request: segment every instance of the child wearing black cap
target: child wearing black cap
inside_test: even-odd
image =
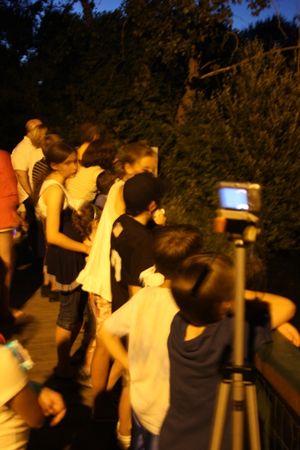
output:
[[[135,293],[143,287],[142,274],[154,265],[153,244],[153,231],[146,226],[153,218],[154,213],[156,213],[156,221],[158,220],[157,216],[158,206],[163,193],[162,184],[161,180],[155,177],[149,172],[144,172],[136,175],[126,181],[123,190],[123,195],[125,206],[125,214],[122,214],[113,224],[111,236],[111,250],[110,254],[111,268],[111,277],[112,311],[116,311],[119,308]],[[130,411],[129,392],[124,379],[119,408],[120,423],[118,430],[118,438],[123,444],[125,449],[129,443],[130,435],[127,434],[130,428]],[[159,218],[162,224],[165,220],[164,214]],[[112,374],[117,366],[113,366]],[[158,278],[159,284],[162,278]],[[156,279],[152,277],[152,282]]]
[[[158,206],[163,193],[162,184],[160,180],[149,173],[145,172],[134,176],[127,181],[124,186],[123,195],[126,209],[126,213],[120,216],[115,222],[112,229],[111,240],[111,277],[112,299],[112,310],[114,311],[124,304],[129,298],[143,286],[143,282],[141,278],[142,273],[154,265],[153,248],[153,237],[152,230],[147,228],[147,224],[153,219],[153,214],[157,212]]]

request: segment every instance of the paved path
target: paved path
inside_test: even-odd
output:
[[[42,297],[40,288],[38,287],[40,276],[36,268],[30,266],[24,269],[16,271],[12,292],[15,306],[21,306],[26,315],[26,321],[14,329],[12,337],[18,339],[28,350],[35,364],[30,373],[30,379],[49,386],[61,392],[66,400],[68,411],[67,415],[61,424],[56,427],[51,428],[47,426],[40,430],[32,431],[28,450],[116,450],[115,433],[114,434],[117,398],[105,398],[101,404],[105,404],[99,414],[100,419],[96,422],[92,418],[92,394],[91,389],[72,381],[60,381],[53,377],[53,368],[56,362],[56,354],[54,338],[55,323],[59,306],[58,302],[50,302],[48,298]]]

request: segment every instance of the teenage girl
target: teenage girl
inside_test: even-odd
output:
[[[110,257],[110,243],[112,227],[113,223],[119,216],[125,212],[125,206],[123,198],[123,187],[126,180],[139,173],[146,172],[157,173],[157,153],[150,147],[143,143],[137,142],[122,146],[119,151],[117,157],[120,170],[120,177],[113,185],[110,190],[103,210],[89,257],[85,268],[80,274],[77,280],[83,285],[82,288],[93,294],[96,294],[95,301],[98,307],[97,325],[99,329],[103,322],[111,313]],[[109,354],[98,338],[92,364],[92,383],[95,398],[107,388],[109,365]],[[121,420],[119,431],[120,435],[130,437],[130,417],[129,420]],[[112,366],[117,370],[111,373],[111,380],[112,384],[119,374],[116,366]],[[124,415],[128,417],[127,410],[125,406],[126,411]],[[127,396],[123,389],[124,397]]]
[[[48,148],[46,156],[46,161],[49,167],[49,172],[41,186],[37,206],[37,212],[44,222],[47,246],[44,266],[45,278],[51,285],[51,289],[59,292],[60,302],[60,309],[56,325],[56,339],[58,362],[55,370],[57,376],[66,377],[72,376],[73,372],[70,362],[70,356],[71,348],[79,332],[82,322],[84,309],[86,302],[86,295],[81,290],[76,278],[85,263],[85,257],[89,252],[90,246],[82,242],[81,236],[74,228],[71,221],[72,209],[77,208],[75,202],[71,199],[64,186],[65,182],[69,177],[74,176],[77,170],[77,154],[75,150],[63,141],[59,141]]]

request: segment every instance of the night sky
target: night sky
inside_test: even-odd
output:
[[[241,29],[246,27],[257,20],[262,20],[275,14],[279,13],[288,20],[292,20],[295,15],[300,13],[300,0],[273,0],[272,5],[269,9],[262,12],[258,18],[252,16],[247,8],[246,1],[239,5],[232,7],[234,14],[234,27]],[[95,5],[99,11],[110,11],[115,9],[121,4],[121,0],[94,0]],[[78,11],[80,7],[78,3]]]

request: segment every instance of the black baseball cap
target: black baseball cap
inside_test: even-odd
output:
[[[152,201],[154,201],[158,204],[164,192],[163,185],[162,181],[149,172],[144,172],[134,176],[126,181],[124,185],[123,195],[125,203],[126,209],[126,213],[130,215],[135,216],[147,210],[147,208]]]

